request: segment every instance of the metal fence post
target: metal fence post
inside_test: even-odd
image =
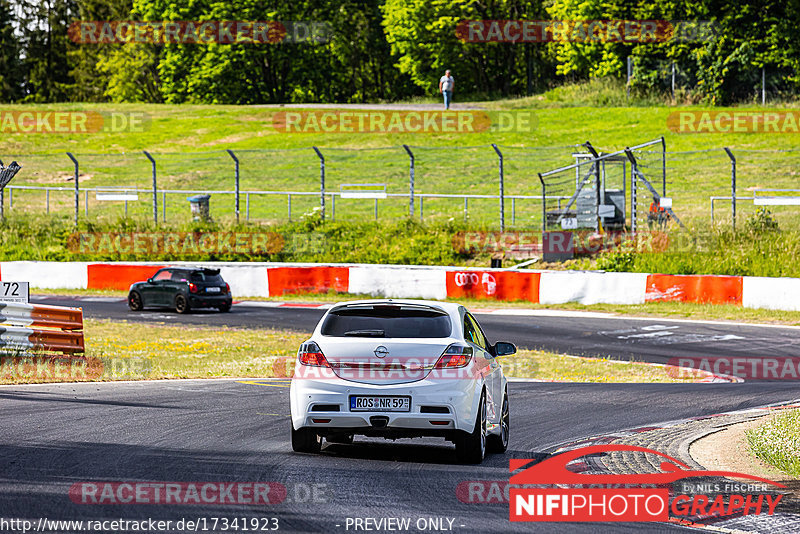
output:
[[[79,210],[79,165],[78,160],[74,157],[72,153],[66,152],[67,156],[71,159],[74,164],[74,225],[77,226],[78,224]]]
[[[235,162],[235,211],[237,225],[239,223],[240,211],[240,172],[239,161],[232,150],[228,149],[227,148],[227,152]]]
[[[671,91],[673,103],[675,102],[675,87],[676,71],[676,67],[674,61],[671,66]]]
[[[157,186],[157,182],[156,163],[152,156],[147,151],[143,151],[144,155],[149,159],[152,165],[152,194],[153,212],[154,222],[156,226],[158,223],[158,213]]]
[[[408,154],[410,158],[410,180],[409,185],[410,191],[409,212],[409,216],[413,218],[414,212],[414,202],[415,180],[415,159],[414,155],[410,149],[409,145],[404,144],[403,147]]]
[[[595,195],[596,211],[597,209],[596,218],[596,230],[600,232],[602,225],[599,208],[601,204],[605,202],[605,199],[601,199],[601,166],[599,162],[595,162],[593,165],[595,169],[595,187],[596,191]],[[598,158],[599,154],[588,140],[582,145],[591,153],[594,158]]]
[[[663,136],[661,136],[662,150],[662,196],[666,196],[666,145],[665,140]]]
[[[324,222],[325,218],[325,159],[320,150],[315,146],[312,147],[318,156],[320,160],[320,196],[321,214],[321,218]]]
[[[501,232],[505,232],[504,209],[504,175],[503,156],[497,145],[493,143],[492,146],[498,156],[499,160],[499,191],[500,213],[500,224]]]
[[[512,197],[512,226],[515,226],[515,197]]]
[[[631,163],[631,229],[634,234],[638,231],[637,210],[637,195],[638,197],[637,182],[638,164],[631,151],[627,146],[625,150],[626,155]]]
[[[162,192],[162,222],[166,222],[167,210],[166,192]]]
[[[713,227],[714,221],[714,202],[715,200],[712,196],[711,201],[711,223]]]
[[[88,190],[84,190],[84,206],[85,216],[89,217],[88,216],[89,212],[89,205],[88,207],[89,199],[89,190],[87,189]]]
[[[542,229],[543,235],[547,231],[546,222],[546,187],[541,173],[537,173],[541,183],[542,187]]]
[[[633,76],[633,64],[632,57],[628,55],[627,60],[627,71],[626,94],[626,104],[630,97],[630,88],[631,80]]]
[[[723,147],[731,161],[731,199],[732,221],[732,228],[735,232],[736,226],[736,160],[732,152],[728,147]],[[713,218],[713,211],[712,216]]]

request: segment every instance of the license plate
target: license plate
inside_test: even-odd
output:
[[[206,290],[207,292],[212,293],[217,293],[221,292],[221,288],[217,287],[208,287]]]
[[[392,396],[350,396],[350,411],[383,411],[410,412],[410,397]]]

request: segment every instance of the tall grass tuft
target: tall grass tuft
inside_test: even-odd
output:
[[[792,410],[771,416],[765,423],[754,429],[746,431],[746,437],[751,450],[758,458],[794,477],[800,476],[800,410]]]

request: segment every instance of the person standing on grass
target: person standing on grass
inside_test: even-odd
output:
[[[452,98],[453,91],[454,85],[454,79],[451,75],[451,71],[446,69],[445,75],[440,78],[439,84],[439,88],[440,92],[443,96],[445,109],[449,109]]]

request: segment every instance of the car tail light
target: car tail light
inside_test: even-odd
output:
[[[458,368],[465,367],[471,360],[473,353],[472,347],[465,345],[453,344],[448,346],[434,367],[435,369],[454,368]]]
[[[315,342],[311,341],[302,344],[298,352],[298,358],[300,363],[307,366],[324,367],[331,367],[318,345]]]
[[[225,286],[225,293],[228,294],[231,292],[230,289],[230,287],[228,283],[226,283]]]
[[[195,284],[190,282],[189,285],[189,289],[191,293],[197,293],[198,291],[198,286]]]

